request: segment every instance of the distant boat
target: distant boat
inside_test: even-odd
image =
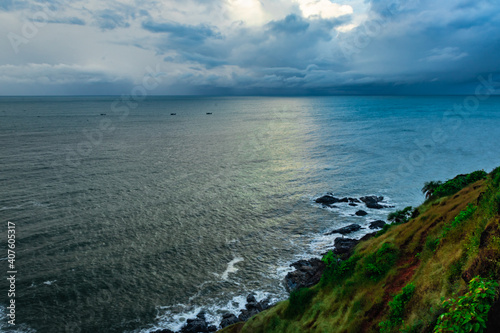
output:
[[[169,115],[176,115],[176,113],[172,113]]]
[[[106,115],[106,113],[102,113],[99,115],[104,116]]]
[[[212,112],[208,112],[205,114],[209,115],[212,115]]]

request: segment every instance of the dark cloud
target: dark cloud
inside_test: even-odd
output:
[[[309,28],[310,24],[301,17],[293,14],[287,16],[284,20],[278,21],[273,21],[268,24],[270,31],[275,32],[279,32],[291,34],[295,34],[299,33],[304,32]]]
[[[417,0],[413,1],[393,0],[366,0],[363,17],[355,10],[353,14],[330,19],[323,18],[319,15],[304,18],[298,5],[282,0],[287,9],[260,25],[233,18],[227,2],[194,0],[172,0],[167,3],[175,9],[157,16],[155,10],[162,7],[163,3],[137,0],[133,6],[110,0],[97,11],[95,6],[88,6],[56,0],[44,1],[5,0],[0,3],[0,11],[15,11],[27,8],[31,12],[48,5],[52,8],[61,8],[57,16],[51,16],[49,22],[102,28],[101,36],[116,28],[126,28],[134,37],[121,36],[120,47],[137,48],[138,53],[127,60],[142,66],[142,62],[134,58],[139,54],[148,54],[154,59],[162,59],[173,70],[170,89],[163,92],[258,94],[314,94],[349,93],[383,94],[398,93],[424,94],[431,93],[465,93],[473,91],[479,75],[497,77],[500,72],[500,2],[496,0]],[[107,74],[98,80],[100,87],[113,84],[115,77]],[[261,8],[270,8],[270,2],[260,0]],[[61,72],[63,68],[51,67],[46,72]],[[64,74],[78,80],[85,80],[77,74]],[[345,25],[357,24],[351,31]],[[127,75],[118,71],[117,77]],[[76,10],[82,5],[81,14]],[[89,86],[93,80],[84,83]]]
[[[189,25],[185,25],[173,22],[166,22],[162,23],[156,22],[150,20],[142,23],[142,27],[146,30],[156,33],[168,33],[171,38],[176,39],[180,39],[201,42],[208,38],[221,38],[221,34],[219,33],[213,28],[206,25],[199,25],[195,26]]]

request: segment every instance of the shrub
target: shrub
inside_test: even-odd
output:
[[[381,333],[387,333],[392,331],[396,327],[402,324],[406,306],[412,297],[414,293],[415,289],[415,285],[413,283],[409,283],[409,284],[402,288],[402,290],[399,294],[395,296],[393,300],[389,302],[390,311],[387,320],[379,324]]]
[[[439,316],[437,324],[434,329],[434,333],[455,332],[453,333],[483,332],[486,327],[486,322],[488,313],[491,307],[496,295],[497,282],[475,277],[469,283],[469,290],[466,294],[455,299],[451,298],[443,302],[445,313]]]
[[[407,223],[411,217],[413,213],[413,210],[411,206],[408,206],[401,210],[398,210],[389,214],[388,216],[388,220],[392,222],[392,224],[398,224]]]
[[[392,268],[396,261],[398,256],[398,252],[394,245],[388,243],[384,243],[378,251],[367,256],[366,255],[365,264],[365,272],[368,277],[372,280],[377,281],[382,277]]]
[[[492,181],[492,185],[495,187],[499,187],[500,183],[500,167],[496,167],[490,174],[490,176]]]
[[[465,174],[459,175],[452,179],[447,181],[434,189],[432,194],[435,198],[445,196],[451,195],[459,191],[468,185],[477,181],[483,179],[487,177],[487,173],[482,170],[478,171],[475,171],[469,174]]]
[[[302,288],[292,292],[290,295],[289,302],[288,306],[285,311],[284,314],[286,318],[290,319],[294,318],[303,313],[316,294],[316,292],[308,288]]]
[[[332,251],[329,251],[322,259],[325,263],[327,267],[323,273],[321,280],[322,285],[326,284],[343,281],[344,280],[352,275],[355,269],[356,265],[360,258],[360,255],[353,255],[348,259],[343,261],[338,258]]]
[[[432,196],[437,188],[443,184],[441,181],[428,181],[430,182],[426,182],[421,190],[424,195],[428,198]]]

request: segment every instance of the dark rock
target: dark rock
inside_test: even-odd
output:
[[[331,205],[335,203],[339,202],[339,199],[334,197],[330,195],[326,195],[316,199],[315,202],[318,203],[326,205]]]
[[[162,330],[157,330],[151,333],[175,333],[175,332],[168,329],[160,329]]]
[[[382,205],[378,203],[374,203],[369,202],[365,203],[366,207],[372,209],[380,209],[388,207],[386,206]]]
[[[349,203],[349,206],[357,206],[357,204],[353,203]]]
[[[377,203],[383,201],[384,198],[381,196],[363,196],[365,197],[361,197],[360,200],[365,203],[369,202],[373,203]]]
[[[180,332],[183,333],[206,333],[210,332],[208,328],[208,323],[206,322],[205,313],[204,311],[200,311],[200,313],[198,313],[197,317],[193,319],[188,319],[186,325],[182,328]]]
[[[359,241],[365,241],[370,239],[376,236],[377,232],[371,232],[373,233],[369,233],[363,236]]]
[[[255,310],[247,310],[245,309],[241,311],[241,313],[238,318],[239,321],[246,321],[255,315],[259,313],[259,311]]]
[[[360,216],[364,216],[368,214],[367,212],[362,210],[358,210],[355,214],[355,215]]]
[[[330,195],[325,195],[321,197],[316,199],[315,202],[318,203],[328,206],[330,206],[336,203],[343,202],[347,203],[348,202],[348,198],[341,198],[341,199],[334,197]]]
[[[386,224],[386,222],[382,220],[375,220],[377,221],[370,222],[369,227],[371,229],[383,228]]]
[[[247,303],[257,303],[257,301],[254,294],[252,293],[248,295],[246,299]]]
[[[221,328],[224,328],[231,325],[236,323],[240,321],[237,316],[231,313],[227,313],[223,315],[220,325]]]
[[[355,198],[350,198],[349,196],[348,201],[351,203],[361,203],[361,201],[359,199]]]
[[[337,233],[344,235],[350,233],[357,231],[361,229],[362,229],[360,225],[356,224],[352,224],[345,227],[333,230],[332,231],[327,233],[326,235],[329,235]]]
[[[209,327],[208,325],[208,331],[211,332],[215,332],[219,329],[214,325],[210,325]]]
[[[411,215],[411,219],[412,217],[413,219],[419,216],[420,214],[419,210],[417,209],[419,208],[415,208],[412,213]]]
[[[313,286],[319,282],[325,266],[324,262],[317,258],[313,258],[309,260],[301,260],[289,265],[297,269],[295,271],[288,273],[284,280],[286,290],[290,292],[300,288]]]
[[[338,255],[347,254],[351,253],[353,249],[358,243],[359,241],[354,239],[344,238],[339,237],[334,240],[335,250],[334,248],[333,252]]]
[[[260,302],[257,302],[254,295],[250,294],[247,298],[247,301],[250,300],[250,302],[246,304],[245,309],[241,311],[240,315],[237,317],[238,321],[246,321],[255,315],[269,308],[270,307],[268,298]]]
[[[363,201],[368,208],[375,209],[390,208],[394,206],[391,206],[379,204],[379,202],[383,201],[384,198],[381,196],[364,196],[366,197],[361,197],[360,200]]]

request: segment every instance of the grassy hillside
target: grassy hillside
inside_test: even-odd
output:
[[[391,217],[398,222],[383,230],[374,238],[358,244],[349,260],[338,262],[331,252],[323,258],[327,266],[320,283],[311,288],[305,288],[292,293],[289,299],[255,316],[248,321],[225,328],[222,332],[441,332],[476,332],[485,330],[488,311],[497,298],[500,272],[500,167],[486,176],[485,172],[459,176],[445,183],[437,182],[426,184],[425,190],[430,198],[415,210],[409,209]]]

